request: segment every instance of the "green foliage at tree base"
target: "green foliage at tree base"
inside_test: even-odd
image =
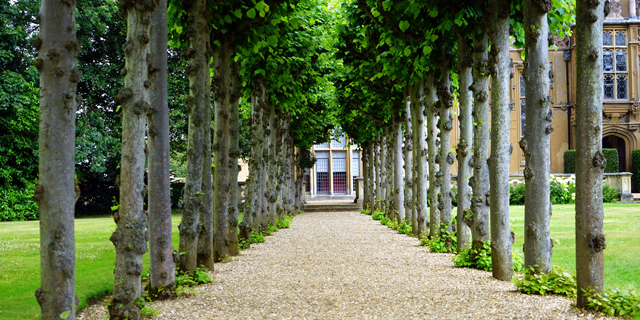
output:
[[[282,219],[281,220],[277,220],[276,225],[276,226],[278,229],[289,228],[290,224],[290,223],[293,218],[292,216],[284,215]]]
[[[456,234],[452,234],[445,229],[441,229],[441,233],[432,239],[428,240],[426,244],[431,252],[438,253],[450,253],[455,252],[457,245],[457,239],[455,235]]]
[[[575,272],[571,273],[559,267],[554,266],[549,274],[539,273],[532,267],[528,268],[520,275],[514,275],[511,282],[515,284],[518,291],[529,294],[537,294],[544,295],[549,293],[554,294],[564,295],[568,297],[576,297],[577,291],[576,287]]]
[[[640,318],[640,295],[632,286],[625,289],[610,289],[606,290],[601,294],[592,292],[593,290],[587,292],[587,304],[591,309],[602,312],[609,316],[627,317],[635,319]]]
[[[369,210],[362,210],[361,213],[367,215],[371,215],[371,211]]]
[[[469,248],[461,252],[452,258],[452,260],[457,267],[466,267],[478,269],[487,271],[491,271],[492,269],[491,250],[489,241],[485,241],[477,248]]]
[[[264,243],[266,240],[264,235],[261,231],[260,233],[252,233],[251,236],[251,242],[252,244],[257,243]]]
[[[380,211],[375,211],[372,216],[372,219],[377,220],[381,220],[384,216],[384,212]]]

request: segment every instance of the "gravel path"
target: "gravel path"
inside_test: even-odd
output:
[[[573,301],[557,296],[540,296],[519,294],[511,283],[494,280],[488,272],[453,267],[450,254],[430,254],[425,247],[420,247],[417,239],[399,234],[367,216],[354,212],[304,213],[295,217],[289,229],[281,230],[267,239],[267,243],[254,245],[230,262],[216,265],[213,283],[196,288],[198,294],[186,299],[156,302],[151,307],[158,310],[160,319],[205,319],[209,318],[232,319],[558,319],[595,318],[571,307]],[[93,307],[85,312],[85,319],[102,318],[104,307]]]

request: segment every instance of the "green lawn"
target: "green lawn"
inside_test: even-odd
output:
[[[39,225],[37,221],[0,223],[0,319],[35,319],[39,313],[39,307],[34,297],[34,293],[39,284]],[[85,303],[87,297],[94,296],[112,288],[115,253],[109,238],[116,226],[111,217],[76,219],[76,294],[81,299],[81,308]],[[607,236],[607,248],[605,252],[605,286],[610,287],[622,287],[630,284],[640,289],[640,205],[628,204],[605,204],[605,232]],[[574,254],[574,222],[573,205],[554,205],[551,227],[552,237],[559,241],[554,248],[553,264],[569,269],[575,269]],[[511,206],[511,227],[516,233],[516,241],[514,248],[522,252],[524,206]],[[179,215],[173,215],[174,230],[173,235],[174,247],[177,247],[178,239],[177,226],[180,220]],[[148,255],[145,255],[144,264],[148,269]]]
[[[640,290],[640,204],[612,204],[604,203],[604,210],[605,214],[604,221],[604,229],[607,247],[604,252],[604,262],[605,272],[604,279],[606,288],[623,287],[631,285]],[[569,270],[575,270],[575,223],[574,204],[569,205],[554,205],[551,221],[551,237],[557,241],[553,249],[552,264],[557,265]],[[524,206],[510,206],[511,228],[517,234],[513,248],[522,253],[523,244],[524,216]]]

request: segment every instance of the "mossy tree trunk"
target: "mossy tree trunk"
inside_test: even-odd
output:
[[[375,159],[375,165],[374,163],[376,173],[375,188],[375,206],[376,210],[384,211],[384,208],[382,200],[384,198],[383,191],[383,182],[384,184],[383,171],[384,171],[382,158],[382,139],[379,135],[377,138],[376,136]]]
[[[116,256],[113,297],[108,307],[110,319],[139,319],[141,310],[137,300],[142,296],[141,274],[143,269],[142,257],[147,251],[147,214],[143,207],[144,198],[147,192],[144,180],[146,153],[145,140],[146,116],[150,109],[150,100],[148,66],[149,62],[147,58],[150,53],[150,21],[157,2],[135,3],[121,1],[121,11],[127,20],[127,39],[123,47],[126,59],[125,66],[125,86],[115,99],[122,105],[122,154],[120,180],[120,200],[119,211],[113,216],[117,226],[110,239],[115,246]]]
[[[150,292],[158,298],[166,298],[175,287],[175,263],[173,259],[170,189],[169,136],[169,119],[167,75],[167,0],[160,0],[158,6],[152,15],[151,28],[151,59],[149,63],[150,97],[152,109],[148,114],[148,177],[149,189],[148,202],[149,224],[150,278]]]
[[[411,222],[414,220],[415,210],[415,200],[413,195],[414,173],[412,149],[413,149],[412,142],[412,132],[411,109],[411,98],[409,94],[409,86],[406,86],[404,93],[404,108],[402,112],[404,125],[404,171],[405,177],[404,179],[405,183],[404,192],[405,194],[404,199],[404,203],[406,218],[407,221]]]
[[[213,247],[214,261],[219,262],[224,261],[229,255],[229,214],[228,210],[230,186],[229,171],[230,136],[231,96],[232,69],[231,64],[233,50],[230,45],[231,39],[220,39],[222,45],[213,49],[214,77],[212,85],[212,91],[214,95],[215,108],[214,143],[213,149],[215,166],[214,179],[213,211],[214,223]]]
[[[437,111],[435,105],[437,100],[435,82],[435,75],[431,72],[426,75],[424,86],[423,100],[425,105],[425,116],[427,120],[427,146],[428,154],[427,158],[428,164],[428,179],[429,183],[428,190],[428,196],[430,208],[429,223],[429,236],[433,238],[439,234],[440,220],[440,213],[438,207],[438,195],[440,191],[440,186],[438,182],[437,174],[439,170],[439,161],[437,161],[438,150],[437,145],[438,130],[437,123],[438,125]]]
[[[427,204],[427,191],[428,183],[427,170],[428,170],[426,158],[427,151],[425,123],[425,107],[423,97],[423,91],[424,81],[417,81],[410,90],[411,95],[412,131],[412,137],[413,141],[412,145],[414,170],[413,185],[413,190],[414,206],[416,212],[412,220],[412,231],[415,236],[421,236],[428,233],[427,224],[428,219]]]
[[[76,94],[77,84],[81,76],[76,63],[80,45],[76,39],[75,0],[65,2],[49,0],[42,0],[40,10],[40,32],[33,44],[39,52],[35,64],[40,74],[39,172],[38,181],[34,191],[34,199],[39,206],[40,228],[40,241],[41,287],[36,290],[36,298],[41,308],[42,319],[59,319],[60,315],[68,313],[68,319],[75,319],[77,304],[75,294],[75,258],[74,207],[80,192],[74,181],[75,165],[75,116],[80,97]]]
[[[553,98],[549,95],[551,71],[548,54],[548,50],[550,39],[547,15],[553,5],[552,0],[524,0],[522,10],[524,16],[525,44],[526,57],[523,77],[525,82],[526,110],[526,129],[520,144],[525,156],[526,165],[524,170],[525,186],[525,221],[524,244],[525,267],[534,267],[538,272],[549,273],[551,268],[551,257],[553,245],[549,230],[551,214],[550,189],[550,137],[552,130],[551,124],[553,117],[553,112],[550,108]]]
[[[385,187],[386,211],[388,216],[392,219],[396,217],[397,213],[395,209],[396,205],[395,194],[395,186],[394,173],[395,175],[394,167],[395,155],[394,142],[395,138],[393,134],[393,123],[385,132],[384,138],[385,156]]]
[[[469,165],[470,153],[472,149],[473,129],[472,109],[473,111],[472,93],[470,89],[473,80],[472,69],[473,64],[471,50],[466,34],[457,31],[456,35],[458,48],[457,51],[458,69],[459,85],[459,110],[458,115],[460,134],[457,150],[458,169],[457,178],[457,216],[456,214],[457,228],[456,234],[457,240],[457,252],[460,252],[470,247],[471,232],[469,226],[464,222],[464,218],[467,214],[471,215],[470,208],[470,201],[471,193],[469,185],[469,180],[471,173],[471,169]]]
[[[576,65],[577,75],[576,124],[576,240],[577,307],[586,308],[588,302],[584,290],[592,290],[596,293],[603,293],[603,251],[606,247],[603,228],[602,178],[606,162],[601,149],[602,129],[602,103],[603,95],[602,62],[603,1],[577,0],[576,5]]]
[[[267,146],[268,150],[267,163],[266,165],[267,169],[267,186],[265,193],[267,208],[266,214],[267,220],[267,225],[276,226],[276,209],[277,193],[276,189],[278,181],[277,172],[277,154],[278,142],[277,138],[278,128],[278,120],[276,116],[276,108],[274,103],[268,103],[269,127],[265,133],[269,137]]]
[[[489,34],[491,41],[490,63],[491,73],[491,147],[490,170],[490,186],[491,242],[493,275],[497,280],[510,281],[513,273],[512,258],[512,246],[514,239],[510,230],[509,211],[509,169],[512,147],[510,143],[510,115],[511,109],[509,92],[510,88],[511,61],[509,55],[509,28],[510,0],[489,0],[487,8],[491,8],[489,24],[491,28]]]
[[[453,235],[452,215],[451,184],[451,167],[455,161],[455,156],[450,150],[450,133],[453,128],[453,119],[451,109],[454,105],[452,96],[453,90],[451,83],[451,69],[450,60],[446,53],[443,53],[439,61],[441,74],[441,79],[437,89],[438,102],[439,108],[440,150],[440,171],[437,173],[441,182],[440,189],[438,196],[438,208],[440,211],[440,229],[449,233],[449,235]],[[447,240],[446,246],[450,249],[453,244]]]
[[[393,189],[394,205],[393,209],[394,215],[399,225],[404,221],[406,217],[404,193],[403,188],[404,190],[403,158],[403,149],[402,118],[400,113],[401,109],[399,108],[394,111],[392,134],[391,140],[392,142],[392,149],[393,157],[392,161],[393,169]]]
[[[240,62],[232,62],[231,68],[230,109],[230,140],[229,163],[229,203],[228,207],[229,217],[229,254],[236,257],[239,253],[238,240],[238,219],[239,215],[238,204],[238,195],[239,191],[238,184],[238,178],[239,168],[238,159],[240,155],[239,142],[240,135],[239,112],[239,100],[242,95],[242,80],[240,76]]]
[[[187,13],[190,26],[187,32],[190,47],[181,55],[188,61],[185,72],[189,78],[190,90],[187,100],[187,113],[189,114],[186,182],[183,191],[182,220],[178,228],[180,236],[179,247],[179,268],[184,272],[193,273],[198,264],[198,237],[203,228],[200,221],[207,205],[203,199],[204,195],[202,190],[203,180],[204,156],[207,127],[211,119],[206,117],[210,105],[209,98],[209,85],[210,81],[209,66],[209,37],[210,29],[208,25],[208,20],[205,14],[208,9],[207,1],[200,0],[186,3],[184,8]],[[204,226],[204,228],[211,228],[211,226]]]
[[[472,247],[477,249],[482,247],[484,241],[489,241],[489,190],[490,186],[488,161],[490,136],[489,127],[490,120],[489,115],[489,99],[488,54],[488,38],[486,33],[474,35],[473,61],[474,65],[472,90],[474,97],[474,104],[472,113],[474,122],[473,145],[473,156],[470,164],[473,169],[473,173],[470,184],[472,188],[473,196],[471,202],[472,217],[464,221],[471,228]]]

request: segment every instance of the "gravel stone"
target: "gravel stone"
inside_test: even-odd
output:
[[[400,234],[365,215],[355,212],[317,212],[299,215],[294,218],[289,229],[282,229],[268,238],[265,244],[254,244],[229,262],[216,264],[212,283],[195,288],[196,294],[188,298],[154,302],[150,307],[159,311],[158,319],[419,319],[605,319],[575,308],[573,300],[558,296],[527,295],[516,292],[514,284],[493,279],[490,272],[464,268],[455,268],[451,260],[453,254],[435,254],[420,246],[418,239]],[[97,305],[86,309],[79,319],[102,319],[105,314],[105,305]]]

